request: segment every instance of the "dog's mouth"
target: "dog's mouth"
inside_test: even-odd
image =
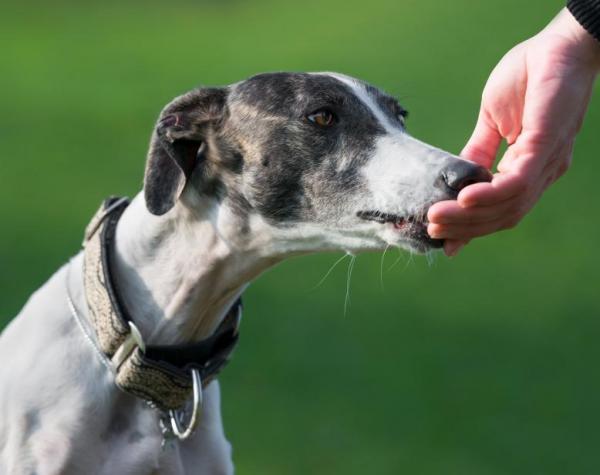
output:
[[[364,220],[377,222],[383,225],[391,225],[393,229],[401,233],[406,238],[415,244],[419,250],[424,251],[434,248],[439,248],[443,247],[444,239],[434,239],[429,236],[427,232],[427,223],[424,218],[413,216],[401,216],[394,214],[372,210],[367,211],[361,211],[357,212],[357,217]]]

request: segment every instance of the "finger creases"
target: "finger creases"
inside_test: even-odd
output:
[[[427,232],[433,239],[448,239],[466,241],[478,237],[484,236],[495,232],[513,227],[521,218],[517,215],[510,215],[487,222],[474,224],[465,224],[447,225],[431,223],[428,226]]]
[[[459,205],[463,207],[484,206],[489,206],[501,203],[527,191],[527,180],[522,176],[518,174],[501,173],[495,174],[491,183],[476,183],[465,188],[459,193],[458,200]]]
[[[455,202],[442,202],[443,206],[433,207],[428,214],[429,221],[434,224],[449,225],[474,224],[478,224],[490,222],[501,218],[504,216],[516,214],[519,210],[523,208],[523,201],[521,196],[515,196],[499,203],[489,206],[479,206],[464,208],[459,205]]]

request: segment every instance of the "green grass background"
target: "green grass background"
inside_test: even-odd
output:
[[[248,474],[594,474],[600,471],[599,375],[600,347],[598,256],[598,203],[600,100],[596,95],[577,143],[574,166],[517,229],[475,241],[456,259],[437,258],[434,263],[389,252],[382,266],[379,254],[359,255],[351,280],[349,309],[345,315],[346,265],[342,263],[318,289],[312,289],[339,255],[321,255],[290,260],[259,279],[246,293],[242,341],[234,359],[222,377],[225,422],[239,474]],[[16,315],[29,294],[78,248],[83,228],[102,198],[110,194],[134,195],[140,188],[148,136],[159,109],[172,97],[199,84],[225,84],[268,70],[334,70],[361,77],[395,94],[410,111],[409,129],[415,136],[457,153],[472,130],[483,85],[493,66],[510,47],[541,29],[563,5],[561,1],[402,0],[280,2],[276,0],[191,2],[4,3],[0,8],[0,325]]]

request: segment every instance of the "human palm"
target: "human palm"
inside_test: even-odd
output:
[[[565,173],[571,163],[574,139],[581,126],[600,64],[600,47],[565,9],[545,30],[509,51],[492,72],[484,90],[479,118],[472,136],[462,152],[463,157],[489,168],[493,166],[500,143],[504,140],[510,145],[499,163],[492,182],[473,184],[462,190],[456,201],[443,201],[432,206],[428,214],[429,222],[428,232],[433,238],[445,238],[445,252],[452,256],[470,239],[513,227],[529,212],[548,186]]]

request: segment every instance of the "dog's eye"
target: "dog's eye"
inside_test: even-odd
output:
[[[307,119],[311,122],[321,127],[329,127],[333,125],[335,121],[335,116],[331,110],[325,109],[321,109],[319,110],[307,115]]]
[[[404,110],[400,110],[397,114],[398,121],[401,123],[402,127],[405,127],[406,118],[408,117],[408,111]]]

